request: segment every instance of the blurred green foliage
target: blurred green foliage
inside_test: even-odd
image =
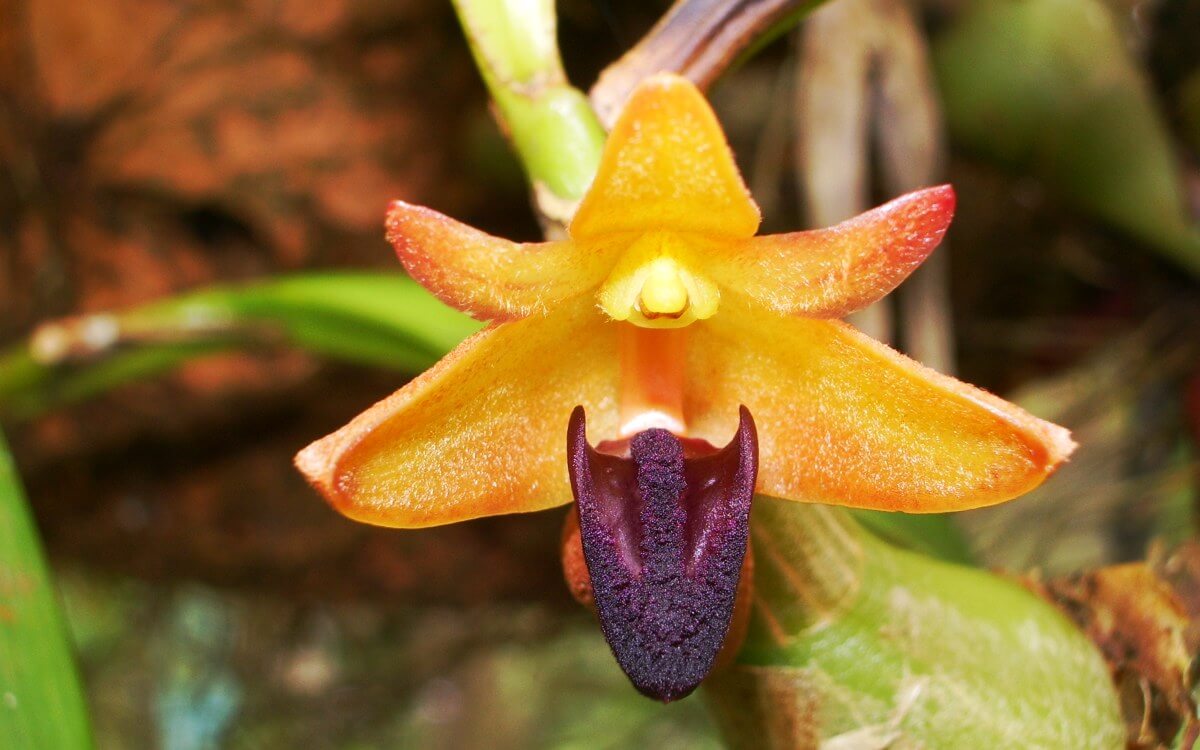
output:
[[[1185,135],[1193,149],[1200,153],[1200,70],[1196,70],[1181,87],[1181,106],[1185,129]]]
[[[968,565],[975,564],[976,560],[967,539],[948,514],[912,514],[859,510],[853,510],[852,515],[868,531],[898,547],[914,551],[950,562]]]
[[[111,712],[153,726],[151,735],[169,748],[295,746],[319,738],[330,746],[714,747],[718,746],[700,703],[691,699],[663,710],[629,690],[592,623],[541,612],[533,617],[554,620],[513,635],[514,612],[405,612],[399,624],[378,615],[321,609],[310,632],[291,623],[263,629],[263,623],[300,617],[290,603],[252,602],[190,590],[159,604],[146,589],[91,592],[94,582],[75,586],[75,637],[101,673],[93,686]],[[897,549],[900,546],[948,562],[973,563],[966,539],[947,516],[853,513],[869,534],[849,523],[857,584],[824,621],[780,582],[795,579],[786,554],[760,567],[760,607],[738,666],[711,686],[726,733],[739,746],[760,747],[756,731],[777,725],[781,714],[802,719],[838,747],[886,747],[902,738],[928,748],[1118,747],[1124,737],[1103,662],[1075,627],[1014,582]],[[1175,153],[1140,66],[1126,49],[1108,8],[1096,0],[976,0],[946,27],[933,49],[946,115],[954,139],[981,155],[1038,178],[1069,200],[1200,275],[1200,235],[1188,214]],[[109,315],[53,324],[41,333],[69,343],[61,352],[24,343],[0,354],[0,417],[24,419],[213,352],[295,347],[321,355],[416,374],[480,327],[399,274],[323,273],[215,287]],[[87,747],[84,707],[30,520],[6,450],[0,442],[0,747]],[[472,39],[486,77],[531,175],[560,198],[576,199],[588,182],[604,137],[581,93],[566,84],[554,45],[538,43],[546,24],[509,28],[504,35]],[[770,548],[769,537],[788,534],[815,509],[766,499],[756,509],[756,545]],[[1180,110],[1187,137],[1200,149],[1200,73],[1182,87]],[[511,27],[500,4],[461,3],[489,24]],[[135,684],[134,705],[114,709],[114,685]],[[529,97],[526,84],[549,71],[550,86]],[[79,326],[97,324],[111,338],[98,344]],[[150,622],[151,650],[129,625]],[[143,664],[122,655],[156,660],[150,685]],[[782,550],[804,550],[803,542],[777,538]],[[397,675],[380,689],[374,682],[381,673]],[[1179,509],[1190,510],[1190,497],[1180,493]],[[498,635],[481,648],[480,631]]]
[[[589,750],[645,747],[666,750],[717,750],[721,745],[702,701],[693,697],[665,707],[637,695],[617,666],[593,619],[582,608],[494,603],[472,607],[403,606],[377,602],[298,602],[276,597],[194,586],[157,585],[105,577],[90,571],[68,568],[62,577],[71,626],[90,675],[98,744],[104,748],[217,747],[238,750],[265,748],[419,748],[433,750],[485,747],[491,750]]]
[[[334,358],[415,373],[428,367],[481,324],[439,302],[411,279],[399,274],[345,272],[298,275],[242,285],[224,285],[188,293],[121,312],[90,317],[62,324],[0,354],[0,417],[26,419],[55,406],[91,397],[122,383],[170,370],[197,356],[223,350],[294,346]],[[102,347],[54,362],[35,353],[40,341],[62,339],[89,347],[89,330],[103,330],[107,338]]]
[[[1137,237],[1194,274],[1200,275],[1200,234],[1188,211],[1172,143],[1142,70],[1126,48],[1107,7],[1097,0],[981,0],[965,4],[963,13],[934,43],[934,57],[948,125],[953,138],[974,151],[1007,164],[1018,172],[1036,175],[1073,203]]]
[[[708,683],[724,730],[734,748],[786,747],[816,738],[829,747],[920,747],[932,750],[971,748],[1006,750],[1081,748],[1113,750],[1124,746],[1124,728],[1106,666],[1093,644],[1057,610],[1014,582],[976,569],[953,565],[892,547],[839,518],[840,510],[765,499],[756,506],[753,530],[756,590],[754,619],[735,668]]]

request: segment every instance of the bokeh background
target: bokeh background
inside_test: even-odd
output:
[[[515,240],[540,236],[522,171],[493,121],[452,8],[441,0],[224,0],[220,2],[0,0],[0,415],[62,592],[101,748],[489,748],[718,747],[700,697],[663,707],[636,696],[617,670],[589,614],[569,599],[557,561],[562,510],[410,533],[366,528],[335,515],[289,466],[293,452],[400,385],[435,348],[388,368],[315,353],[269,328],[191,347],[193,330],[155,327],[112,342],[78,316],[124,311],[214,284],[256,282],[314,269],[400,270],[381,233],[386,201],[403,197]],[[723,76],[710,92],[770,230],[829,224],[913,187],[950,180],[959,192],[958,215],[934,266],[857,323],[932,365],[1018,401],[1041,416],[1072,426],[1082,447],[1073,462],[1031,497],[994,510],[961,514],[942,543],[989,566],[1054,575],[1147,556],[1195,533],[1200,396],[1200,6],[1196,0],[836,0]],[[669,5],[628,0],[560,1],[560,42],[571,81],[584,88],[648,30]],[[178,346],[167,362],[120,359],[165,341]]]

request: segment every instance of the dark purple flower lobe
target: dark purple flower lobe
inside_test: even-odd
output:
[[[568,427],[569,471],[579,517],[581,539],[601,628],[620,666],[641,693],[667,702],[688,695],[710,671],[729,629],[748,538],[748,520],[757,471],[757,442],[753,419],[742,406],[738,432],[726,447],[718,450],[703,440],[680,438],[663,429],[646,430],[628,440],[603,442],[593,449],[587,442],[583,408],[575,408]]]

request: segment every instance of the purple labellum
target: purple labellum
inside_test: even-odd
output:
[[[641,693],[666,702],[686,696],[706,677],[722,647],[731,621],[748,538],[748,520],[757,471],[757,439],[751,414],[742,406],[738,432],[726,447],[718,450],[703,440],[682,439],[663,429],[646,430],[627,440],[603,442],[593,449],[587,442],[583,408],[575,408],[568,427],[569,473],[578,511],[582,544],[602,631],[622,669]]]

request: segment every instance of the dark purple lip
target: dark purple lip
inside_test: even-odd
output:
[[[709,674],[729,628],[747,544],[749,515],[757,471],[757,438],[753,420],[747,408],[741,406],[738,432],[727,446],[719,450],[703,440],[680,438],[664,429],[648,429],[627,440],[602,442],[595,449],[587,443],[584,409],[577,406],[570,418],[568,433],[569,472],[579,518],[582,545],[602,631],[618,662],[636,688],[649,697],[668,702],[688,695]]]

